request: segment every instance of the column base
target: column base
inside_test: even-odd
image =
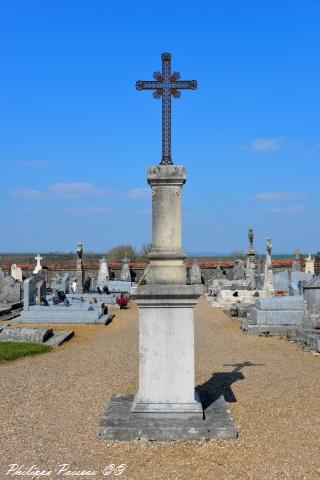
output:
[[[134,396],[131,411],[133,413],[158,414],[161,416],[164,414],[171,414],[177,416],[181,414],[191,414],[203,417],[203,410],[202,405],[198,396],[197,392],[195,390],[195,398],[194,402],[181,402],[177,403],[167,402],[147,402],[139,399],[138,393],[135,397]]]

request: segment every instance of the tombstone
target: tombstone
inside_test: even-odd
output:
[[[128,258],[126,252],[125,255],[123,259],[121,260],[122,264],[122,267],[120,275],[120,279],[123,281],[131,282],[130,265],[129,267],[130,258]]]
[[[43,258],[43,256],[42,258],[39,254],[35,257],[36,263],[37,261],[35,269],[33,270],[33,274],[38,274],[39,271],[42,270],[41,261]]]
[[[312,259],[310,253],[306,259],[305,257],[305,271],[306,273],[310,273],[314,274],[315,272],[315,259]]]
[[[109,274],[107,261],[105,256],[103,256],[101,260],[100,258],[100,264],[98,276],[98,282],[107,281],[109,280]]]
[[[247,252],[246,271],[246,278],[249,279],[251,275],[251,264],[255,264],[255,252],[253,242],[254,237],[254,233],[252,228],[249,228],[248,233],[248,247]]]
[[[15,264],[12,264],[11,267],[11,278],[12,276],[15,280],[22,281],[23,279],[22,269]]]
[[[302,295],[303,293],[303,289],[304,285],[311,281],[314,275],[312,273],[308,273],[299,271],[293,271],[295,272],[291,272],[290,278],[289,291],[289,295]]]
[[[76,274],[76,278],[75,293],[83,293],[83,288],[85,276],[85,272],[84,271],[82,258],[83,256],[83,247],[82,243],[78,243],[77,246],[77,257]]]
[[[63,277],[60,277],[51,284],[51,288],[54,290],[60,290],[64,292],[65,294],[69,293],[69,289],[70,279],[69,273],[65,273]]]
[[[39,280],[36,284],[36,304],[41,304],[43,300],[46,296],[46,281],[43,280]]]
[[[303,328],[312,329],[320,329],[320,277],[316,276],[309,282],[303,287],[304,305]]]
[[[195,258],[192,266],[191,266],[189,274],[190,278],[190,284],[201,284],[201,270],[200,266],[196,263],[196,259]]]
[[[19,302],[21,299],[21,284],[10,276],[6,276],[0,266],[0,302],[15,303]]]
[[[274,293],[273,282],[272,260],[271,256],[272,248],[272,243],[270,238],[268,238],[266,242],[266,253],[265,270],[264,283],[263,288],[267,293],[267,295],[271,295]]]
[[[242,330],[248,333],[257,334],[267,333],[272,334],[286,334],[302,325],[303,313],[303,296],[288,296],[286,297],[270,297],[258,298],[255,303],[255,305],[250,308],[246,319],[243,321],[241,326]]]
[[[218,267],[214,269],[212,275],[213,273],[213,279],[217,280],[221,280],[226,278],[225,273],[224,275],[224,271],[219,265]]]
[[[290,285],[289,273],[288,269],[284,269],[284,270],[279,272],[273,273],[273,288],[275,292],[275,294],[280,293],[285,294],[283,295],[289,294],[289,283]]]
[[[235,264],[233,270],[233,280],[244,280],[246,275],[245,269],[243,260],[239,259],[238,258],[235,262]]]
[[[300,251],[297,249],[295,252],[295,258],[293,262],[292,263],[292,271],[301,271],[301,265],[300,261],[301,255]]]
[[[36,305],[37,285],[36,277],[32,276],[26,279],[23,284],[23,289],[24,293],[23,300],[23,309],[27,311],[31,305]]]

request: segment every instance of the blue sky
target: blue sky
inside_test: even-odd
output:
[[[97,0],[12,1],[0,3],[0,176],[1,224],[0,251],[71,251],[80,240],[87,251],[105,251],[121,243],[129,243],[138,248],[151,239],[151,202],[146,177],[146,166],[159,163],[161,155],[161,101],[154,100],[150,92],[136,92],[135,80],[151,79],[153,72],[161,68],[161,53],[168,50],[172,55],[172,69],[180,71],[183,79],[197,79],[199,87],[197,91],[183,91],[181,99],[173,100],[173,162],[187,166],[188,177],[183,192],[183,246],[185,251],[203,251],[226,252],[246,248],[248,227],[254,227],[256,249],[263,253],[266,237],[272,237],[274,253],[290,252],[297,248],[305,252],[318,250],[320,246],[319,202],[320,116],[320,2],[315,0],[237,0],[137,2]]]

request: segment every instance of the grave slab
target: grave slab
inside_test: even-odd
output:
[[[198,415],[186,414],[176,416],[169,414],[140,414],[131,412],[134,397],[130,395],[113,395],[107,405],[97,431],[97,435],[100,440],[141,441],[195,441],[217,439],[232,439],[238,437],[231,414],[223,397],[220,397],[211,404],[204,412],[204,419]]]
[[[53,330],[51,329],[26,328],[20,327],[16,328],[4,327],[0,333],[0,341],[31,342],[42,343],[49,339],[49,338],[53,336]]]

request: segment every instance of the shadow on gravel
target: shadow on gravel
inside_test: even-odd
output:
[[[196,389],[200,397],[202,405],[204,410],[210,406],[215,401],[221,396],[223,396],[226,402],[231,403],[236,402],[237,400],[231,388],[232,384],[240,380],[243,380],[245,377],[241,371],[244,367],[255,366],[262,366],[265,364],[256,364],[249,362],[238,363],[240,364],[226,365],[223,366],[231,366],[235,368],[230,372],[215,372],[210,379],[203,384],[196,387]]]

